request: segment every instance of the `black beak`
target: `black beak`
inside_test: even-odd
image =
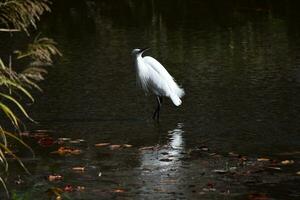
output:
[[[142,49],[141,48],[140,53],[142,53],[150,49],[148,46],[147,48]]]

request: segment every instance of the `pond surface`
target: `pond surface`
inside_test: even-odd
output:
[[[34,140],[28,139],[36,151],[36,159],[24,158],[33,175],[29,177],[16,167],[17,174],[12,175],[14,181],[19,173],[25,182],[19,185],[12,181],[10,187],[15,188],[18,194],[28,191],[38,199],[51,187],[82,186],[85,190],[69,192],[70,199],[245,199],[295,199],[300,196],[299,160],[300,156],[300,33],[299,15],[295,3],[286,0],[284,4],[268,1],[241,3],[229,0],[227,4],[213,1],[110,1],[54,1],[52,13],[44,17],[39,25],[43,34],[56,40],[63,54],[49,70],[47,78],[41,85],[45,92],[36,94],[36,103],[30,107],[31,115],[39,124],[30,125],[28,129],[34,134],[39,130],[50,130],[47,134],[55,139],[61,138],[82,139],[79,143],[66,141],[49,147],[42,147]],[[152,47],[146,54],[157,58],[176,79],[186,92],[182,106],[176,107],[168,100],[164,101],[160,123],[154,122],[151,117],[155,107],[155,98],[150,95],[146,96],[136,85],[131,49]],[[51,153],[61,146],[70,146],[82,150],[80,155],[61,156]],[[63,180],[50,182],[46,178],[50,173],[63,175]],[[268,158],[274,161],[276,166],[258,163],[256,158]],[[121,144],[121,147],[113,146],[95,147],[99,143]],[[292,164],[280,164],[282,160],[293,160]],[[84,167],[84,171],[75,171],[73,167]]]

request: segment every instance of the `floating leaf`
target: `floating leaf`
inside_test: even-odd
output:
[[[84,172],[85,171],[85,167],[73,167],[72,170],[79,172]]]
[[[134,145],[127,144],[123,144],[123,147],[128,148],[130,148]]]
[[[78,149],[67,147],[60,147],[57,151],[51,152],[54,153],[61,155],[77,155],[82,153],[82,151]]]
[[[94,145],[97,147],[102,147],[110,145],[110,143],[98,143]]]
[[[119,193],[124,193],[126,191],[123,189],[116,189],[112,192]]]
[[[257,161],[261,162],[265,162],[270,161],[270,159],[268,158],[261,157],[263,158],[258,158]]]
[[[79,144],[81,142],[78,140],[70,140],[69,143],[75,144]]]
[[[280,162],[282,163],[280,164],[287,165],[294,164],[294,161],[292,160],[284,160]]]
[[[72,139],[70,138],[58,138],[58,140],[64,141],[68,141]]]
[[[266,168],[276,170],[283,170],[279,167],[273,167],[271,166]]]
[[[49,174],[48,179],[50,182],[62,180],[64,178],[60,175],[50,175]]]
[[[121,146],[122,145],[116,144],[112,145],[109,146],[111,150],[119,149]]]

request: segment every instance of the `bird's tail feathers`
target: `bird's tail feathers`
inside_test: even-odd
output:
[[[183,88],[181,88],[178,86],[176,90],[176,93],[179,98],[183,97],[185,94],[185,92]]]
[[[175,106],[177,106],[181,105],[182,102],[180,98],[175,94],[171,94],[170,97]]]

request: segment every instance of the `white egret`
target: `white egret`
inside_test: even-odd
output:
[[[150,48],[146,48],[144,49],[133,49],[132,54],[134,58],[136,70],[136,77],[138,83],[146,93],[151,92],[156,96],[157,104],[157,108],[156,108],[152,117],[154,120],[156,117],[158,122],[159,118],[159,114],[163,99],[163,97],[169,97],[172,101],[175,106],[179,106],[182,102],[180,98],[185,94],[184,90],[178,86],[174,79],[162,65],[155,59],[149,56],[142,57],[142,54]]]

